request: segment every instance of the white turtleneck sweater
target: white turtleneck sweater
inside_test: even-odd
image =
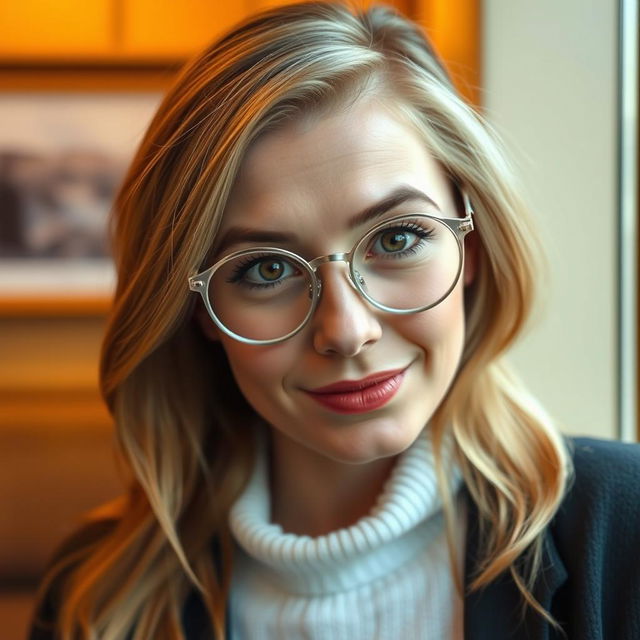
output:
[[[280,526],[270,521],[270,502],[266,454],[262,451],[247,487],[231,509],[230,526],[238,546],[231,591],[231,627],[233,640],[436,640],[457,640],[462,638],[462,600],[455,588],[448,556],[442,507],[435,476],[430,440],[423,434],[398,460],[372,512],[352,526],[315,538],[285,533]],[[465,510],[458,508],[457,538],[458,564],[461,570],[465,537]],[[461,483],[459,473],[454,472],[453,485],[457,490]]]

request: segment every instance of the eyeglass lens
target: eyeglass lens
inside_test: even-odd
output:
[[[393,222],[388,226],[374,229],[361,239],[353,252],[351,269],[355,285],[373,302],[395,311],[418,311],[434,305],[447,295],[453,286],[459,273],[461,254],[455,234],[447,225],[437,219],[424,216],[410,216]],[[210,279],[208,297],[213,311],[221,323],[235,334],[253,340],[274,340],[292,333],[305,322],[313,304],[313,278],[311,268],[304,260],[272,251],[257,250],[222,262]]]

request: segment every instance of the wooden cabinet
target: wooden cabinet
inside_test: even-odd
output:
[[[181,60],[197,51],[249,14],[257,10],[289,3],[293,0],[179,0],[53,0],[20,0],[20,2],[0,2],[0,61],[23,62],[127,62]],[[390,0],[389,4],[410,16],[417,12],[411,0]],[[371,0],[364,0],[361,4],[370,4]]]
[[[21,0],[0,2],[0,57],[7,59],[18,59],[27,61],[54,58],[67,58],[108,55],[112,47],[113,25],[113,2],[109,0]]]
[[[291,3],[296,0],[121,0],[21,0],[17,2],[0,2],[0,90],[135,90],[164,89],[171,81],[173,74],[185,60],[243,18],[258,10]],[[460,91],[474,104],[479,104],[480,68],[479,17],[481,0],[384,0],[388,4],[422,24],[448,66]],[[358,6],[367,6],[376,0],[358,0]]]
[[[89,0],[22,0],[18,2],[7,2],[0,4],[0,59],[22,62],[126,61],[182,59],[199,49],[248,12],[244,2],[222,2],[214,0]]]
[[[251,2],[231,2],[203,0],[130,0],[123,4],[121,22],[121,39],[116,48],[116,54],[123,57],[142,58],[184,58],[199,50],[245,16],[252,7],[247,7]]]

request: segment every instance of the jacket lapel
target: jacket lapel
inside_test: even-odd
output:
[[[522,595],[507,571],[487,586],[472,593],[468,593],[468,586],[472,580],[480,553],[480,545],[478,524],[478,513],[472,499],[467,494],[468,514],[468,524],[465,560],[465,585],[467,589],[464,602],[464,640],[554,640],[561,637],[544,618],[528,607],[523,617],[522,613]],[[551,611],[553,597],[557,590],[567,579],[567,571],[555,545],[550,526],[544,534],[543,554],[540,571],[533,590],[533,594],[546,611]]]

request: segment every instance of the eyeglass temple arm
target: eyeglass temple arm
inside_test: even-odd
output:
[[[465,215],[464,219],[457,219],[456,222],[457,225],[455,231],[463,235],[463,236],[475,229],[473,218],[475,212],[474,211],[466,191],[461,189],[461,194],[463,199]]]

